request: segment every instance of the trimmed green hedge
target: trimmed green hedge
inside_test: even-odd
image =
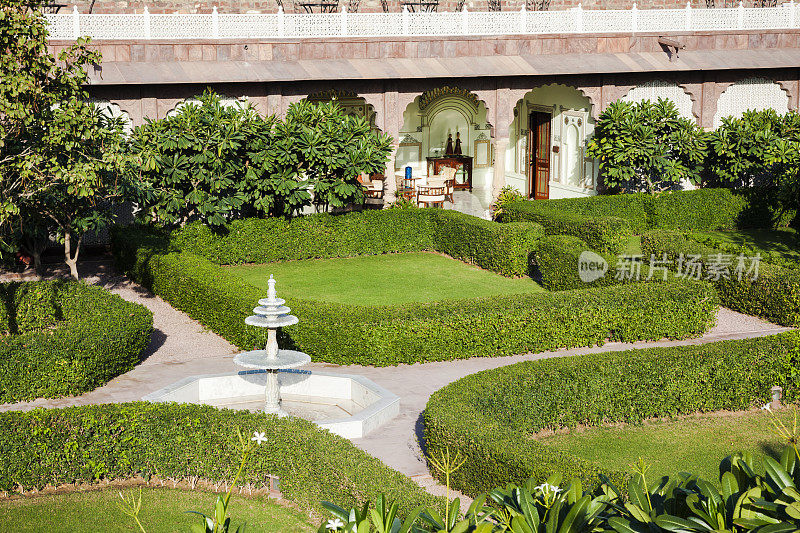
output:
[[[579,278],[579,267],[580,257],[583,252],[592,249],[585,241],[570,235],[552,235],[542,239],[535,254],[537,267],[541,276],[542,284],[547,290],[556,291],[613,285],[617,283],[614,277],[615,259],[607,254],[599,254],[606,262],[608,270],[603,276],[588,284]]]
[[[0,404],[30,400],[41,397],[52,398],[68,395],[75,395],[91,390],[132,369],[140,360],[141,353],[149,343],[153,322],[151,313],[143,306],[129,302],[100,288],[74,282],[50,281],[0,284],[0,307],[6,311],[0,318],[0,327],[6,327],[9,334],[0,338]]]
[[[709,284],[677,283],[642,284],[556,293],[541,293],[397,306],[349,306],[298,299],[290,302],[294,314],[301,318],[299,324],[282,330],[281,345],[306,351],[314,360],[342,364],[366,364],[380,366],[481,356],[499,356],[561,348],[601,344],[607,340],[630,341],[697,336],[706,331],[715,320],[716,296]],[[260,334],[243,323],[262,293],[256,288],[204,258],[185,252],[169,252],[169,244],[159,236],[134,228],[115,231],[112,245],[119,268],[169,302],[240,348],[250,349],[264,342]]]
[[[584,425],[595,426],[607,423],[638,423],[646,419],[720,410],[743,410],[770,400],[770,387],[780,384],[788,401],[797,401],[800,376],[796,371],[800,363],[800,333],[791,332],[775,336],[691,346],[624,351],[524,362],[470,375],[447,386],[433,394],[424,412],[424,427],[427,450],[435,456],[446,449],[460,452],[468,460],[451,478],[453,487],[472,496],[509,482],[521,483],[531,477],[541,482],[557,471],[567,479],[576,477],[589,486],[594,485],[603,467],[535,441],[536,432]],[[605,472],[618,482],[625,477],[620,472]]]
[[[711,188],[689,191],[672,191],[651,195],[644,193],[617,195],[602,195],[579,198],[514,202],[504,207],[503,222],[528,220],[542,224],[548,234],[568,234],[581,238],[596,250],[611,253],[620,253],[631,233],[639,234],[650,229],[707,230],[787,226],[795,216],[795,212],[776,212],[772,206],[773,202],[759,189],[733,191],[729,189]]]
[[[240,220],[217,232],[199,223],[191,224],[169,235],[169,243],[173,248],[197,254],[217,264],[265,263],[288,260],[372,255],[396,252],[437,251],[507,276],[528,276],[529,256],[545,232],[540,225],[528,222],[508,225],[500,224],[450,210],[411,208],[351,213],[341,215],[319,214],[287,220],[278,218]]]
[[[282,494],[307,509],[322,511],[320,501],[333,501],[349,507],[373,500],[382,492],[398,502],[404,514],[419,505],[439,505],[442,501],[428,494],[411,480],[355,447],[351,442],[318,428],[312,423],[296,418],[283,418],[204,406],[137,402],[55,409],[0,413],[0,491],[41,489],[46,486],[155,475],[162,479],[186,480],[195,477],[221,483],[231,480],[240,459],[237,427],[247,439],[256,431],[265,433],[268,439],[251,454],[241,482],[262,486],[268,484],[268,475],[279,476]]]
[[[722,278],[713,282],[723,305],[739,312],[758,316],[785,326],[800,326],[800,270],[784,268],[761,262],[756,280],[749,275],[744,275],[740,278],[732,273],[727,279]],[[642,250],[645,257],[654,255],[660,259],[665,253],[671,266],[675,268],[680,257],[699,256],[698,260],[703,266],[703,276],[707,271],[707,266],[720,251],[688,239],[681,233],[666,231],[653,231],[642,234]],[[732,257],[733,263],[730,268],[735,268],[736,257]]]

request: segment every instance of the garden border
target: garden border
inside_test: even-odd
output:
[[[599,345],[609,340],[625,342],[699,336],[715,321],[716,295],[708,283],[679,282],[647,283],[540,294],[529,294],[395,306],[350,306],[299,299],[291,302],[294,313],[303,318],[298,325],[282,330],[281,345],[309,353],[313,360],[341,364],[391,365],[482,356],[499,356],[569,347]],[[241,349],[251,349],[264,340],[243,321],[261,295],[260,291],[211,261],[189,252],[179,250],[200,239],[187,239],[185,231],[172,236],[139,228],[116,229],[111,243],[118,268]],[[352,242],[352,231],[364,232],[364,219],[348,214],[344,220],[328,214],[293,223],[302,227],[275,248],[260,244],[279,241],[277,234],[293,222],[256,220],[231,226],[230,234],[241,244],[243,235],[254,243],[254,248],[243,247],[251,257],[262,249],[293,258],[323,255],[332,242]],[[480,220],[481,231],[488,235],[483,247],[468,243],[452,245],[454,257],[491,258],[499,270],[510,262],[503,257],[511,256],[516,260],[530,253],[518,244],[504,248],[494,244],[493,233],[507,225]],[[391,210],[366,215],[371,221],[384,216],[384,224],[365,237],[370,253],[382,253],[412,246],[398,231],[416,238],[417,233],[396,225],[397,217]],[[443,235],[466,235],[473,227],[473,217],[434,210],[400,210],[401,217],[414,217],[425,224],[439,215],[455,227],[459,218],[466,217],[466,229],[453,228]],[[206,235],[216,247],[200,241],[197,250],[217,258],[233,256],[218,243],[239,250],[202,228],[188,229]],[[246,224],[272,228],[272,234],[255,231],[233,233]],[[314,235],[319,235],[319,242],[296,242]],[[345,228],[332,233],[331,229],[343,224]],[[528,242],[523,234],[516,242]],[[353,253],[353,243],[344,253]],[[422,233],[423,245],[430,243]]]
[[[528,361],[471,374],[442,388],[431,396],[424,413],[424,432],[427,451],[435,457],[443,451],[458,452],[467,460],[450,478],[453,488],[473,496],[509,482],[521,483],[532,477],[539,483],[558,472],[568,479],[576,477],[587,486],[597,485],[600,473],[619,483],[625,483],[626,474],[605,469],[599,465],[533,440],[530,435],[542,430],[617,422],[638,423],[646,419],[720,410],[742,410],[771,400],[770,388],[775,385],[783,386],[785,400],[791,402],[800,398],[800,376],[793,372],[800,363],[800,333],[793,331],[762,338],[716,342],[696,346],[664,347]]]
[[[18,330],[22,333],[0,337],[0,404],[32,400],[36,398],[54,398],[79,394],[93,390],[131,369],[140,362],[142,352],[148,346],[153,326],[153,314],[142,305],[126,301],[104,289],[77,282],[52,281],[0,283],[0,330]],[[23,308],[24,312],[15,320],[18,311]],[[24,325],[15,323],[25,317]]]

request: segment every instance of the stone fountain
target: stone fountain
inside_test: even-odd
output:
[[[238,409],[284,416],[297,416],[312,421],[320,427],[346,438],[362,438],[399,414],[399,397],[363,376],[297,369],[310,362],[310,356],[299,351],[279,349],[277,341],[277,329],[298,324],[298,318],[292,315],[284,300],[277,297],[275,288],[276,280],[270,275],[267,298],[260,299],[252,315],[244,319],[247,325],[266,329],[266,348],[239,353],[233,357],[233,364],[247,369],[234,373],[189,376],[143,397],[145,401],[205,404],[220,408]]]
[[[268,289],[267,298],[260,299],[257,306],[253,311],[254,315],[246,317],[245,324],[262,328],[267,328],[267,340],[265,349],[248,351],[237,354],[234,358],[234,363],[242,367],[267,371],[266,380],[264,413],[282,416],[288,415],[281,407],[281,398],[278,371],[296,368],[306,365],[311,361],[310,356],[299,351],[279,349],[277,341],[277,328],[286,327],[299,323],[298,317],[289,314],[290,308],[285,306],[285,300],[278,298],[275,287],[276,281],[271,274],[268,283]]]

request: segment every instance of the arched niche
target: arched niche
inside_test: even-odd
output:
[[[679,115],[687,119],[696,120],[693,111],[693,102],[690,96],[679,86],[675,83],[659,80],[652,80],[636,86],[620,99],[627,102],[636,103],[649,100],[654,103],[661,99],[669,100],[674,103],[678,111]]]
[[[722,123],[722,117],[729,117],[740,118],[746,110],[759,110],[772,109],[781,115],[789,111],[789,95],[774,81],[763,78],[749,78],[732,83],[720,96],[717,103],[717,108],[714,118],[713,127],[718,128]]]
[[[122,110],[120,106],[107,100],[93,99],[88,100],[98,108],[99,112],[109,118],[122,118],[123,131],[126,136],[130,135],[133,130],[133,122],[128,113]]]
[[[400,141],[395,160],[395,168],[399,172],[407,166],[411,166],[413,174],[425,178],[429,173],[427,157],[444,156],[449,136],[454,145],[460,139],[462,155],[472,156],[472,187],[484,190],[491,189],[493,156],[492,149],[492,125],[488,120],[488,111],[484,102],[473,93],[461,88],[444,86],[427,91],[415,97],[406,107],[403,112],[403,123],[400,133]],[[458,175],[459,182],[464,176]]]
[[[509,130],[509,144],[506,154],[506,184],[514,187],[527,196],[540,199],[585,196],[595,194],[598,166],[596,161],[586,156],[586,147],[594,132],[595,125],[590,98],[577,88],[559,84],[551,84],[538,87],[526,93],[514,106],[514,117]]]

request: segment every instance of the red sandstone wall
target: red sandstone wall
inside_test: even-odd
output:
[[[151,13],[208,13],[216,5],[220,13],[276,12],[278,8],[277,0],[95,0],[92,13],[141,13],[146,4]],[[582,7],[586,9],[630,9],[634,0],[582,0]],[[666,8],[685,8],[686,0],[640,0],[636,6],[641,9]],[[358,2],[358,12],[377,12],[382,10],[380,0],[340,0],[340,4],[353,11],[351,6]],[[560,10],[577,6],[580,0],[550,0],[549,10]],[[484,11],[488,9],[488,0],[466,0],[465,4],[468,9],[474,11]],[[66,8],[62,8],[61,13],[71,12],[74,3],[81,13],[88,13],[91,1],[83,1],[71,2]],[[526,0],[501,0],[502,10],[519,10]],[[453,11],[458,3],[454,0],[440,0],[439,11]],[[299,0],[296,10],[294,0],[283,0],[284,9],[286,13],[300,12]],[[386,0],[390,11],[401,11],[399,0]],[[705,1],[691,0],[693,7],[706,7]],[[531,0],[537,5],[546,0]],[[717,5],[723,5],[725,0],[716,0]],[[754,0],[745,0],[745,5],[751,5]]]

